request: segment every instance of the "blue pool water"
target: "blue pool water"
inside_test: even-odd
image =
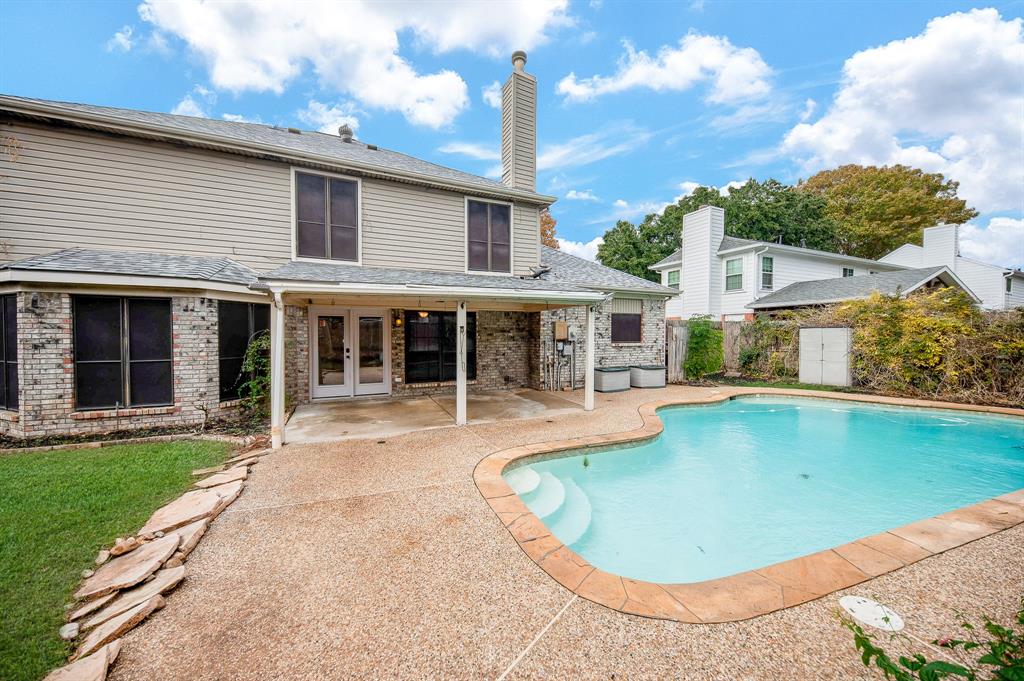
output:
[[[726,576],[815,552],[1019,489],[1024,488],[1024,419],[957,412],[887,407],[808,398],[749,397],[710,406],[666,408],[658,412],[666,428],[660,437],[642,445],[562,457],[521,466],[505,473],[506,480],[557,537],[592,564],[618,575],[661,583],[693,582]]]

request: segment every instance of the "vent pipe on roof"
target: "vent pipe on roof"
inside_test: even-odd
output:
[[[338,133],[342,141],[347,143],[352,141],[353,137],[353,131],[351,127],[347,124],[342,124],[338,129]]]

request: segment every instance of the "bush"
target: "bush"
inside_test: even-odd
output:
[[[723,332],[713,324],[709,316],[693,317],[688,324],[688,335],[686,359],[683,368],[687,378],[693,380],[699,380],[710,374],[718,373],[722,370],[724,361]]]
[[[268,405],[270,393],[270,335],[268,331],[262,331],[253,335],[246,349],[241,370],[243,375],[246,379],[240,388],[243,408],[253,416],[258,417],[265,417],[269,411]]]

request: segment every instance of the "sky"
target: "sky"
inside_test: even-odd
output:
[[[538,78],[538,191],[559,197],[552,207],[563,249],[593,259],[602,234],[619,219],[640,220],[703,184],[728,189],[752,177],[790,183],[844,163],[913,165],[960,182],[960,195],[981,214],[961,230],[961,254],[1008,267],[1024,265],[1024,0],[990,6],[958,2],[716,2],[512,1],[472,2],[218,2],[59,2],[4,0],[0,4],[0,93],[296,127],[334,133],[347,122],[363,141],[485,176],[500,175],[500,84],[509,75],[512,50],[527,50],[527,70]]]

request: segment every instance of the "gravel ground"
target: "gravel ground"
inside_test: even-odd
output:
[[[878,679],[861,666],[850,636],[836,621],[837,600],[847,592],[883,600],[906,619],[908,634],[927,640],[957,632],[957,610],[1011,621],[1024,588],[1024,524],[824,598],[741,623],[701,625],[657,621],[614,612],[572,595],[524,555],[472,484],[472,468],[488,453],[515,445],[632,429],[642,424],[635,407],[651,400],[707,394],[711,389],[675,387],[598,396],[598,411],[411,433],[384,441],[362,440],[289,447],[263,458],[253,470],[242,496],[216,520],[187,562],[187,580],[167,598],[167,607],[128,635],[112,677],[115,681],[167,679],[366,678],[535,678]]]

